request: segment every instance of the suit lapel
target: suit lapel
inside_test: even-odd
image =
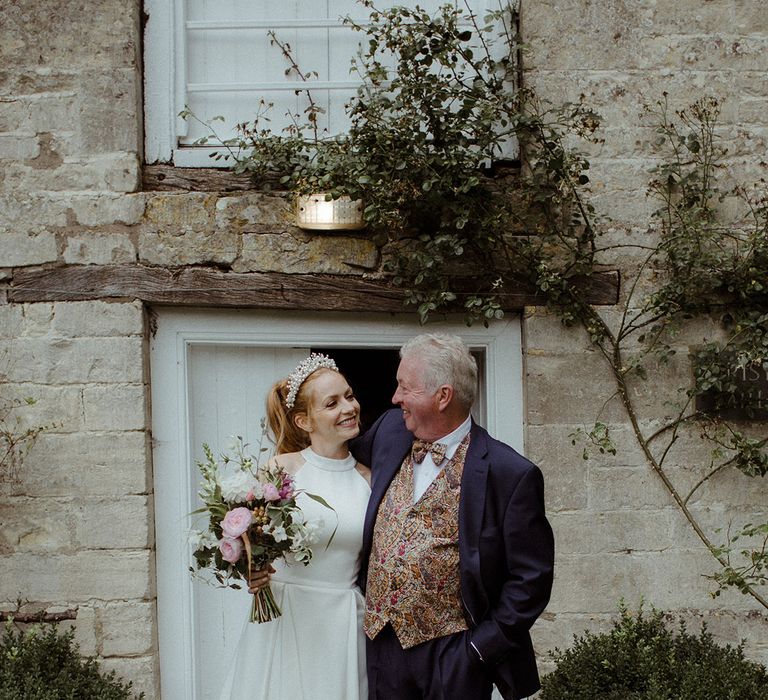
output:
[[[459,517],[461,532],[466,542],[478,542],[481,529],[486,498],[486,487],[489,465],[487,457],[488,451],[486,431],[476,424],[473,419],[470,435],[470,443],[465,460],[464,471],[462,476]]]

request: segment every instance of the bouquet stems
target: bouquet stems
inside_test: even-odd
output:
[[[257,623],[262,623],[270,621],[282,615],[282,612],[275,599],[270,586],[268,585],[256,591],[253,597],[250,621]]]

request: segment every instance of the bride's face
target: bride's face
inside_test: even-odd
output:
[[[332,370],[320,370],[308,383],[307,389],[310,393],[309,409],[305,424],[299,426],[309,432],[311,444],[336,445],[345,442],[360,434],[359,421],[360,406],[351,389],[342,375]]]

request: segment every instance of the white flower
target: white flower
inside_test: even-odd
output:
[[[311,550],[307,549],[303,549],[297,552],[294,552],[294,559],[298,562],[303,563],[307,563],[312,559],[312,554]]]
[[[189,543],[195,550],[207,547],[212,547],[218,543],[216,536],[209,530],[203,531],[194,529],[189,532]]]
[[[264,532],[272,536],[276,542],[280,542],[288,539],[288,536],[284,528],[281,526],[271,523],[262,527]]]
[[[290,550],[296,554],[299,559],[299,554],[302,550],[306,550],[317,541],[317,530],[320,528],[317,522],[312,521],[293,529],[293,537]]]
[[[259,486],[254,479],[248,472],[237,470],[236,472],[226,475],[221,478],[221,486],[222,498],[228,502],[239,502],[244,501],[250,490],[254,490]]]

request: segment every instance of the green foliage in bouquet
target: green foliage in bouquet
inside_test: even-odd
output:
[[[678,632],[671,631],[665,626],[663,613],[654,610],[650,616],[643,615],[642,608],[634,615],[623,606],[612,630],[603,634],[586,633],[576,638],[572,647],[566,651],[554,650],[557,669],[543,678],[541,700],[712,700],[768,700],[768,673],[765,668],[744,658],[742,647],[721,646],[714,643],[705,626],[698,635],[691,635],[682,624]]]
[[[0,700],[82,700],[88,698],[97,698],[101,700],[132,700],[144,697],[143,693],[136,697],[131,691],[131,682],[124,683],[116,677],[115,672],[101,673],[94,658],[81,658],[72,628],[60,634],[55,625],[33,626],[26,630],[17,629],[9,620],[0,644]]]

